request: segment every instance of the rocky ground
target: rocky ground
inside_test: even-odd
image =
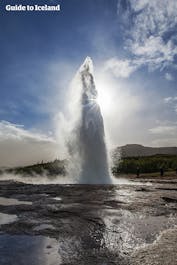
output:
[[[177,265],[177,180],[164,179],[160,180],[139,180],[115,185],[61,185],[57,184],[37,185],[27,184],[8,180],[0,182],[0,265],[54,265],[63,264],[98,265],[114,264],[127,265]]]

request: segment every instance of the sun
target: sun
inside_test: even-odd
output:
[[[102,91],[101,89],[98,93],[98,96],[97,101],[100,107],[103,112],[110,112],[112,109],[113,104],[113,100],[110,94],[102,89]]]
[[[129,93],[125,91],[127,90],[125,86],[125,85],[117,81],[116,81],[110,77],[102,74],[98,75],[100,76],[96,76],[96,86],[98,93],[97,99],[97,103],[99,104],[101,111],[104,117],[108,119],[112,119],[112,117],[118,119],[124,116],[125,113],[130,109],[132,104],[134,105],[134,104],[133,100]]]

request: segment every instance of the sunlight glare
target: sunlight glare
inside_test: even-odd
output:
[[[99,93],[98,96],[97,101],[101,109],[105,112],[109,112],[111,109],[112,101],[111,96],[107,93],[101,92],[103,93]]]

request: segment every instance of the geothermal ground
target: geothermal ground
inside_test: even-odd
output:
[[[157,180],[155,181],[138,179],[138,182],[127,182],[127,184],[115,185],[54,185],[50,184],[46,185],[33,185],[10,181],[0,181],[0,265],[56,265],[63,264],[67,265],[71,264],[88,265],[124,264],[137,265],[177,265],[177,180]]]

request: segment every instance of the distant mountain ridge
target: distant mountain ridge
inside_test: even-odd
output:
[[[117,147],[114,151],[114,155],[116,155],[116,157],[119,153],[121,157],[130,157],[147,156],[151,156],[159,154],[160,155],[177,155],[177,147],[148,147],[138,144],[129,144],[119,147]]]

